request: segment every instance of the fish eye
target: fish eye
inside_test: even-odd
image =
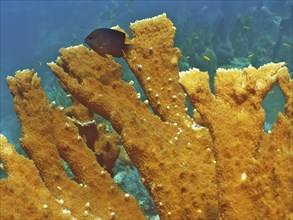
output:
[[[92,40],[93,38],[94,37],[90,36],[86,38],[89,40]]]

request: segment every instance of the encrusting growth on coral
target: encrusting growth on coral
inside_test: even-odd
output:
[[[73,105],[65,109],[64,113],[71,118],[74,123],[78,127],[80,138],[84,138],[85,142],[86,142],[87,146],[93,150],[100,165],[104,168],[113,176],[112,170],[115,166],[115,162],[119,155],[120,149],[118,146],[119,139],[119,135],[115,132],[106,132],[106,125],[102,123],[97,125],[94,119],[94,114],[87,108],[73,99]]]
[[[107,132],[106,129],[106,125],[104,124],[100,124],[96,127],[97,129],[98,136],[94,146],[94,150],[96,157],[99,162],[108,172],[112,174],[112,170],[115,166],[115,162],[119,156],[120,150],[118,146],[119,138],[118,134],[114,132]]]
[[[82,45],[60,49],[60,58],[48,65],[57,76],[65,90],[87,109],[78,120],[79,107],[74,106],[66,111],[70,119],[58,107],[50,106],[40,86],[40,80],[33,71],[26,70],[17,72],[15,77],[7,78],[10,88],[14,96],[15,108],[23,128],[21,143],[39,171],[41,179],[31,161],[16,154],[16,165],[20,157],[30,163],[41,188],[46,196],[64,200],[64,207],[74,218],[83,219],[84,205],[90,203],[92,208],[86,213],[105,219],[143,219],[141,212],[132,197],[124,197],[123,193],[117,189],[110,176],[97,162],[92,150],[86,146],[87,137],[79,138],[80,132],[75,125],[92,119],[92,113],[98,114],[111,122],[112,126],[121,137],[124,147],[132,161],[142,175],[142,179],[155,201],[160,219],[188,220],[193,219],[290,219],[293,213],[292,190],[292,82],[284,63],[268,64],[256,69],[251,66],[242,70],[218,70],[215,80],[216,95],[211,94],[208,74],[197,69],[193,69],[179,74],[178,61],[181,55],[180,50],[174,47],[173,39],[176,29],[166,15],[162,14],[153,18],[134,22],[130,27],[134,38],[126,40],[134,46],[125,58],[145,92],[154,113],[150,111],[147,105],[139,99],[133,86],[121,79],[121,67],[110,57],[102,57]],[[279,85],[286,99],[285,114],[280,113],[271,133],[267,134],[263,130],[265,113],[261,105],[264,97],[276,82]],[[181,83],[196,111],[194,118],[189,117],[185,108],[185,94],[181,88]],[[75,176],[75,181],[67,179],[58,155],[68,163]],[[9,168],[10,163],[3,152],[7,144],[5,140],[0,151],[5,167]],[[5,208],[6,217],[16,212]],[[16,177],[26,179],[16,169]],[[27,207],[18,213],[25,214]],[[8,182],[11,177],[8,171]]]

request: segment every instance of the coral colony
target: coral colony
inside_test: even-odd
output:
[[[66,108],[50,104],[40,84],[40,79],[33,70],[17,71],[14,77],[8,77],[7,81],[14,98],[14,103],[22,128],[22,137],[20,141],[30,160],[18,154],[2,134],[0,153],[8,179],[1,179],[1,219],[132,219],[146,219],[133,195],[123,192],[112,179],[110,172],[117,157],[117,134],[105,134],[105,126],[96,124],[93,120],[93,112],[110,121],[114,129],[121,137],[125,150],[142,176],[142,182],[147,188],[154,200],[160,219],[184,220],[207,219],[291,219],[293,210],[292,183],[292,147],[293,85],[284,63],[270,63],[257,69],[251,66],[243,69],[218,69],[214,83],[216,95],[211,94],[208,73],[195,68],[179,73],[178,65],[181,54],[179,48],[174,48],[174,37],[176,29],[166,15],[166,13],[152,18],[135,22],[129,26],[134,38],[125,42],[135,45],[124,58],[145,92],[147,100],[141,100],[134,88],[133,82],[127,83],[121,79],[121,66],[110,57],[103,57],[82,45],[60,49],[60,57],[54,62],[48,64],[74,102],[73,106]],[[284,95],[286,102],[284,114],[279,113],[273,129],[267,133],[263,131],[265,116],[262,101],[274,84],[278,84]],[[185,103],[187,95],[194,108],[194,117],[188,116]],[[65,172],[61,158],[69,165],[74,177],[69,179]],[[102,143],[106,138],[110,144],[103,150]]]

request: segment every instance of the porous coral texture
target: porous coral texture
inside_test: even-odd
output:
[[[291,149],[291,135],[288,120],[292,120],[288,109],[285,115],[280,114],[272,134],[264,134],[263,127],[265,113],[261,106],[264,96],[278,79],[283,82],[282,88],[291,88],[290,80],[282,75],[289,75],[283,63],[266,65],[257,70],[252,67],[241,70],[219,70],[215,82],[217,97],[210,92],[208,81],[208,74],[195,69],[181,74],[181,82],[197,111],[196,116],[206,128],[199,127],[185,112],[185,96],[178,83],[178,61],[180,51],[172,46],[175,28],[165,14],[133,23],[130,27],[134,39],[128,40],[133,46],[131,51],[125,55],[125,59],[136,76],[149,99],[143,103],[138,99],[133,88],[121,80],[121,68],[109,57],[103,58],[82,46],[60,49],[61,56],[56,62],[49,65],[67,91],[92,111],[103,116],[110,121],[117,132],[121,134],[126,151],[143,176],[144,183],[152,194],[162,219],[214,219],[218,217],[225,219],[261,219],[270,217],[277,218],[289,218],[292,212],[292,174],[283,168],[291,167],[292,157],[289,153]],[[282,141],[283,145],[277,147],[283,154],[278,162],[271,147],[261,147],[267,138]],[[291,94],[284,91],[288,106]],[[147,108],[148,102],[155,113],[153,115]],[[278,129],[285,131],[282,136]],[[268,192],[271,187],[274,193]],[[217,207],[219,202],[219,215]],[[269,141],[271,146],[274,141]]]
[[[150,111],[147,104],[138,99],[135,89],[121,79],[121,67],[110,57],[104,58],[83,46],[78,46],[66,48],[60,50],[61,57],[54,63],[49,64],[53,72],[58,76],[64,87],[74,98],[94,112],[104,117],[111,122],[115,130],[122,135],[123,144],[131,159],[142,175],[144,183],[149,190],[155,201],[161,219],[200,219],[217,218],[217,207],[214,158],[211,151],[211,138],[206,128],[196,128],[194,121],[187,114],[185,108],[185,96],[178,82],[178,60],[180,56],[179,48],[173,48],[173,39],[175,32],[175,28],[169,19],[163,14],[152,19],[148,19],[136,22],[130,26],[134,36],[131,41],[133,48],[126,58],[141,84],[150,100],[150,105],[156,114]],[[142,32],[146,27],[150,27],[148,31]]]
[[[213,139],[213,150],[216,160],[217,180],[220,218],[225,219],[291,219],[293,210],[292,194],[293,190],[292,167],[293,160],[292,155],[292,105],[288,105],[292,100],[293,85],[288,72],[283,63],[271,63],[256,69],[251,66],[242,70],[230,70],[218,69],[215,81],[216,97],[209,89],[208,74],[195,69],[180,73],[180,82],[188,93],[191,102],[197,110],[208,128]],[[262,107],[262,102],[265,96],[276,82],[283,92],[286,100],[285,114],[279,113],[273,130],[268,134],[264,132],[265,111]]]
[[[116,218],[125,219],[145,219],[136,201],[132,196],[125,195],[116,185],[108,173],[98,164],[92,151],[88,148],[79,135],[78,129],[71,120],[66,117],[61,109],[50,105],[45,94],[40,85],[40,78],[31,70],[17,71],[15,77],[8,77],[7,81],[14,98],[14,105],[22,127],[22,135],[21,142],[22,146],[28,155],[34,162],[40,174],[42,181],[38,177],[32,165],[22,168],[27,173],[31,170],[33,170],[32,174],[37,181],[31,182],[30,176],[18,173],[18,178],[26,179],[29,185],[23,188],[32,187],[36,188],[34,194],[41,194],[44,192],[62,206],[58,209],[54,206],[48,205],[53,202],[48,200],[47,206],[41,212],[41,216],[45,215],[52,219],[55,216],[62,215],[66,218],[75,219],[112,219]],[[7,207],[2,204],[8,204],[11,199],[19,200],[25,204],[30,204],[34,207],[39,197],[23,197],[18,194],[11,194],[9,188],[5,187],[0,195],[6,195],[1,199],[1,212],[6,216],[18,215],[17,219],[30,219],[37,214],[29,214],[26,209],[20,209],[16,206]],[[2,149],[1,157],[3,158],[5,167],[11,168],[8,173],[8,182],[11,178],[10,173],[16,173],[20,167],[21,163],[26,160],[14,152],[15,157],[10,160],[6,159],[9,155]],[[75,176],[75,181],[69,179],[66,175],[60,158],[63,158],[69,165]],[[38,208],[32,207],[32,211],[36,211],[46,203],[42,197]],[[8,149],[5,141],[3,146]],[[16,196],[9,198],[8,195]],[[125,207],[120,205],[125,203]]]
[[[17,72],[15,77],[7,79],[14,97],[15,107],[22,125],[22,145],[36,166],[37,170],[30,161],[18,155],[2,136],[0,154],[8,174],[8,180],[1,181],[1,191],[18,199],[25,188],[14,196],[7,183],[15,184],[12,173],[18,178],[28,179],[19,172],[20,164],[24,159],[35,178],[32,184],[36,184],[36,198],[42,201],[59,201],[53,209],[47,208],[35,214],[36,218],[60,216],[60,198],[65,202],[61,204],[61,216],[68,216],[82,219],[97,217],[104,219],[123,219],[135,220],[144,218],[133,198],[126,196],[118,189],[108,173],[97,163],[94,154],[86,145],[93,146],[106,140],[116,145],[115,139],[101,135],[102,141],[95,133],[93,141],[74,125],[93,125],[98,131],[103,133],[104,127],[98,127],[91,121],[94,112],[110,121],[113,127],[121,137],[124,147],[132,161],[142,175],[142,180],[154,199],[161,220],[230,219],[291,219],[293,214],[292,143],[292,121],[293,109],[292,82],[284,63],[268,64],[257,69],[250,66],[241,70],[232,69],[228,70],[218,69],[215,81],[216,96],[210,92],[208,73],[195,69],[179,73],[178,62],[181,55],[180,50],[173,45],[174,36],[176,29],[166,15],[162,14],[153,18],[138,21],[130,25],[133,38],[126,41],[133,45],[124,58],[135,75],[144,91],[148,100],[141,100],[133,85],[122,80],[122,69],[111,56],[103,57],[81,45],[60,49],[60,57],[49,65],[60,81],[65,90],[78,102],[86,107],[76,105],[65,111],[71,119],[67,118],[59,107],[50,106],[40,86],[40,80],[33,71],[27,70]],[[286,99],[285,114],[279,113],[273,130],[268,133],[263,132],[265,112],[262,106],[262,100],[275,83],[279,85]],[[190,101],[195,108],[194,118],[188,117],[185,101],[186,96],[181,85],[187,93]],[[68,163],[75,176],[74,181],[67,178],[60,157]],[[5,216],[15,213],[26,214],[28,207],[21,209],[13,208],[11,212],[6,205]],[[6,195],[4,204],[10,204]],[[35,204],[34,198],[30,198],[30,203]]]
[[[23,156],[18,154],[12,145],[8,143],[7,139],[2,135],[0,135],[0,157],[4,164],[4,167],[8,177],[7,179],[0,179],[0,185],[1,199],[0,206],[1,204],[0,218],[1,220],[16,219],[49,219],[47,218],[56,219],[71,219],[72,215],[67,215],[61,211],[65,209],[48,190],[42,180],[33,162]]]

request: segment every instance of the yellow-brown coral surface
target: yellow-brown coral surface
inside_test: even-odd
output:
[[[61,55],[57,62],[49,64],[54,73],[58,76],[65,88],[74,98],[94,112],[104,117],[110,121],[116,131],[122,135],[124,146],[131,159],[142,175],[144,183],[152,195],[158,208],[159,214],[162,219],[197,219],[216,218],[217,212],[217,207],[214,158],[210,148],[212,143],[207,128],[196,129],[193,121],[185,112],[185,96],[178,82],[178,61],[180,54],[179,50],[173,48],[173,37],[176,30],[166,16],[162,15],[153,19],[138,22],[131,26],[131,30],[144,30],[149,26],[155,29],[144,33],[145,41],[151,45],[136,44],[137,40],[134,33],[134,49],[127,59],[132,62],[137,59],[137,63],[129,64],[140,77],[151,83],[146,86],[146,93],[154,96],[154,102],[150,101],[151,106],[157,114],[153,114],[148,108],[147,104],[138,99],[134,87],[125,82],[121,78],[121,66],[109,58],[104,58],[82,46],[71,47],[60,50]],[[147,35],[147,33],[155,33],[153,37]],[[148,56],[151,46],[153,51]],[[147,26],[145,22],[154,23]],[[161,75],[162,71],[165,75]]]
[[[102,57],[82,45],[60,49],[60,58],[48,65],[58,77],[63,87],[79,102],[95,113],[109,120],[118,134],[121,134],[124,146],[129,156],[142,175],[142,179],[154,199],[161,219],[181,220],[212,219],[291,219],[293,210],[292,149],[292,82],[284,63],[269,64],[257,69],[250,67],[240,70],[218,70],[215,80],[216,96],[210,92],[208,74],[197,69],[193,69],[179,74],[178,61],[181,55],[180,50],[173,45],[173,40],[176,29],[165,14],[153,18],[135,22],[130,27],[133,37],[129,42],[134,45],[125,58],[145,92],[148,100],[141,101],[133,86],[121,80],[121,67],[110,57]],[[25,87],[13,79],[8,80],[12,93],[18,92],[20,101],[23,96],[28,104],[21,109],[16,104],[16,110],[19,115],[24,130],[22,143],[31,155],[47,187],[54,197],[63,198],[71,204],[67,209],[74,210],[72,203],[83,204],[90,199],[87,193],[100,196],[90,204],[103,201],[101,212],[94,212],[103,219],[108,219],[110,214],[117,213],[115,219],[142,219],[133,200],[126,204],[123,196],[115,187],[115,197],[110,193],[113,185],[108,174],[101,175],[102,168],[98,165],[92,153],[78,137],[77,129],[72,121],[66,118],[58,108],[50,108],[47,103],[39,104],[38,111],[26,107],[34,104],[39,100],[25,91],[40,87],[36,80],[36,75],[28,71],[24,74]],[[285,114],[279,114],[271,134],[263,131],[265,113],[261,105],[264,97],[276,82],[286,98]],[[59,153],[68,163],[79,181],[88,185],[89,191],[81,191],[75,182],[67,179],[63,173],[57,172],[61,166],[57,159]],[[185,94],[179,84],[183,86],[196,110],[194,119],[188,116],[185,106]],[[48,131],[47,127],[53,131],[53,135],[46,135],[42,144],[37,140]],[[72,215],[79,217],[83,210],[78,206],[77,210]],[[42,120],[42,125],[36,129],[34,120]],[[104,213],[109,204],[116,210]],[[138,216],[129,216],[126,211],[128,208]],[[198,119],[204,127],[197,125]],[[57,186],[68,190],[58,190]],[[80,147],[72,149],[73,144]]]
[[[219,218],[226,219],[291,219],[293,210],[292,195],[292,124],[292,98],[293,84],[289,77],[287,68],[283,67],[284,63],[275,64],[271,63],[257,69],[250,67],[240,70],[230,70],[218,69],[215,81],[216,97],[209,91],[208,74],[195,69],[181,73],[180,82],[188,93],[191,102],[196,108],[208,128],[213,139],[213,150],[217,164],[216,168],[219,205]],[[262,101],[265,95],[277,81],[283,93],[287,103],[284,116],[280,112],[272,132],[268,134],[264,133],[263,128],[265,117],[265,113],[262,107]]]
[[[46,218],[53,219],[113,219],[117,218],[124,219],[145,219],[137,203],[133,197],[123,193],[116,185],[108,173],[98,164],[94,155],[79,135],[78,129],[70,119],[65,116],[61,109],[50,105],[45,94],[40,85],[40,78],[33,71],[25,70],[16,72],[16,76],[7,78],[10,89],[14,97],[14,105],[22,126],[22,134],[21,143],[28,156],[34,161],[35,167],[31,162],[16,153],[2,136],[1,141],[1,158],[7,171],[8,179],[2,180],[1,191],[1,210],[1,219],[42,219]],[[69,165],[75,176],[75,182],[66,176],[60,157],[64,159]],[[15,205],[11,205],[14,200],[18,201]]]

